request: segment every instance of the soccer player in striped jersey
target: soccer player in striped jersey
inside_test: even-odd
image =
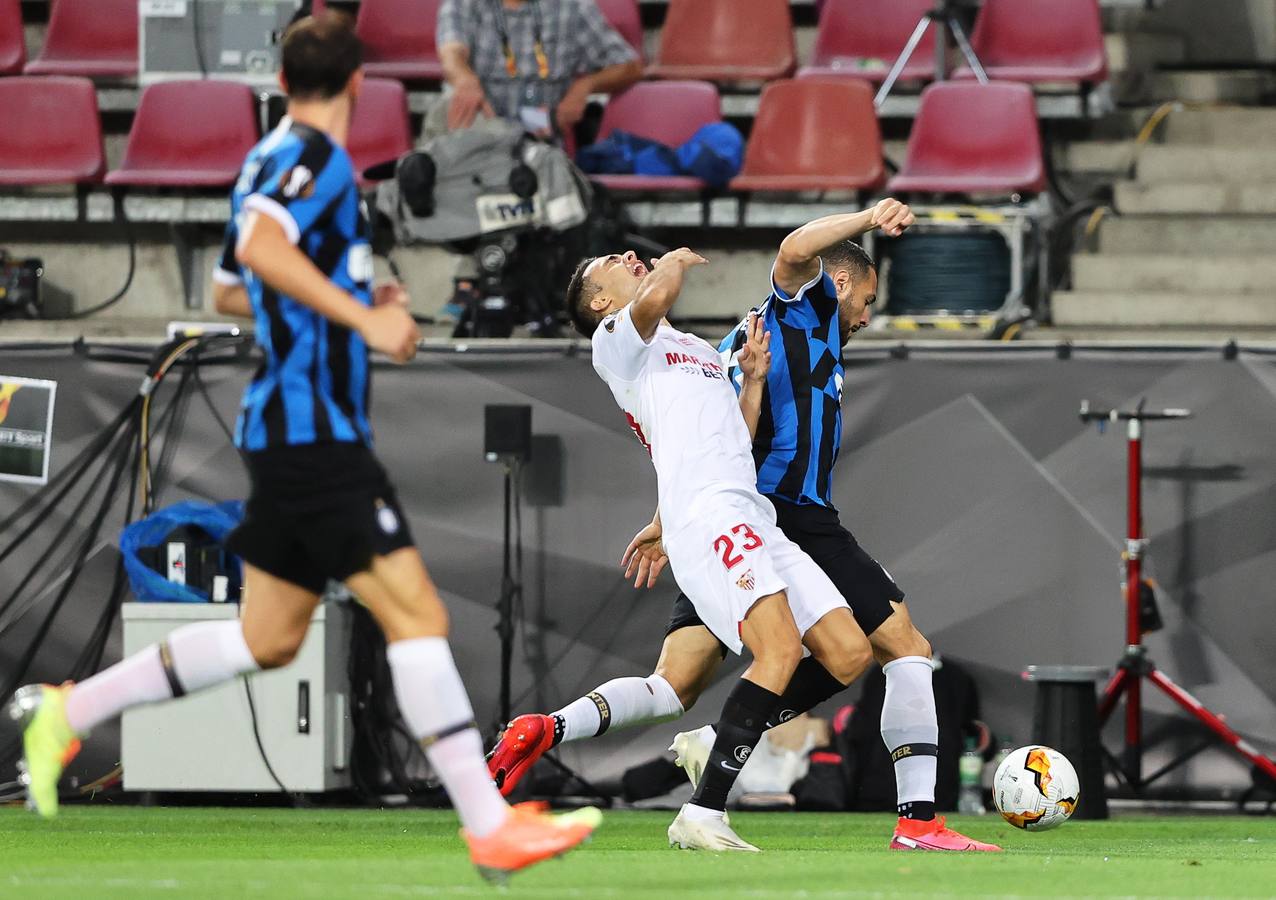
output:
[[[772,270],[770,294],[754,312],[770,336],[771,361],[762,402],[756,414],[753,450],[760,492],[773,504],[780,529],[828,575],[849,605],[888,681],[881,726],[883,738],[895,761],[899,819],[889,846],[897,849],[970,850],[997,849],[949,830],[933,810],[938,728],[931,680],[930,645],[911,622],[901,589],[841,524],[831,496],[832,470],[839,456],[844,369],[841,348],[851,335],[868,324],[877,286],[876,266],[854,239],[875,228],[897,236],[914,221],[910,208],[890,198],[865,211],[822,218],[797,229],[782,242]],[[507,794],[542,753],[562,741],[590,738],[613,728],[661,722],[683,715],[708,685],[725,651],[684,593],[677,598],[656,669],[650,676],[613,679],[550,715],[524,715],[515,719],[489,757],[489,769]],[[850,681],[836,678],[812,656],[801,661],[766,726],[779,724],[835,695]],[[637,534],[624,555],[627,576],[650,588],[667,562],[660,521],[655,521]],[[693,784],[701,778],[713,729],[679,734],[674,747]],[[737,391],[744,387],[743,374],[735,363],[749,340],[749,316],[719,345]]]
[[[251,673],[287,665],[299,650],[328,579],[345,582],[382,626],[398,707],[457,808],[472,861],[484,876],[497,879],[583,842],[597,823],[597,810],[559,819],[508,806],[489,780],[473,712],[447,642],[447,613],[415,547],[392,486],[373,452],[367,413],[370,348],[403,363],[414,355],[418,334],[401,288],[383,289],[374,305],[369,229],[345,143],[353,107],[362,83],[360,44],[344,16],[300,19],[284,36],[282,85],[289,98],[288,115],[247,157],[234,192],[226,249],[214,279],[218,309],[255,316],[264,362],[246,392],[235,436],[253,482],[246,517],[227,544],[245,562],[242,618],[194,623],[79,684],[26,686],[14,697],[9,713],[24,726],[23,778],[31,807],[48,818],[58,811],[58,777],[92,728],[134,706],[174,699]]]

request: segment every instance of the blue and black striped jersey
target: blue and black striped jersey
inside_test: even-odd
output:
[[[772,272],[772,292],[757,310],[771,336],[770,346],[772,358],[753,447],[759,492],[798,504],[814,504],[834,508],[831,496],[831,473],[839,453],[841,433],[841,397],[844,374],[836,287],[821,266],[819,274],[791,297],[775,284]],[[736,363],[736,355],[744,343],[747,317],[721,341],[719,351],[729,358],[731,382],[739,392],[743,377]]]
[[[245,392],[236,431],[236,444],[247,451],[329,442],[372,442],[367,414],[370,378],[367,347],[360,335],[275,290],[235,261],[234,248],[249,211],[275,218],[287,235],[329,279],[365,304],[371,305],[372,260],[368,222],[359,196],[352,163],[346,151],[322,132],[286,119],[248,154],[232,196],[232,218],[228,225],[223,253],[214,276],[220,283],[244,283],[256,320],[256,337],[266,359]]]

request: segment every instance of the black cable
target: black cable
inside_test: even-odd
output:
[[[281,793],[287,795],[289,792],[278,777],[269,760],[260,734],[258,718],[248,675],[242,677],[249,708],[252,731],[261,759],[271,778]]]
[[[137,241],[131,223],[126,214],[123,195],[118,193],[114,198],[114,203],[116,220],[122,227],[128,245],[128,267],[124,283],[113,295],[106,300],[92,307],[72,314],[70,318],[74,320],[82,319],[103,311],[119,302],[128,292],[134,279],[136,268]]]

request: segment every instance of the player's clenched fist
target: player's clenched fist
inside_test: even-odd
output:
[[[671,264],[677,264],[687,267],[697,265],[706,264],[707,260],[688,248],[683,247],[669,252],[657,259],[652,259],[652,269]]]
[[[368,311],[361,333],[369,347],[388,356],[397,363],[407,362],[415,355],[420,334],[417,325],[405,307],[397,304],[379,306]]]
[[[914,223],[915,219],[910,207],[906,204],[893,198],[887,198],[878,202],[873,210],[872,224],[890,236],[899,236],[906,229]]]

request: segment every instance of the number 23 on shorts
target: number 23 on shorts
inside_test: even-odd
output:
[[[729,535],[734,535],[741,539],[740,549],[744,551],[753,551],[764,545],[764,541],[745,522],[731,527],[730,534],[722,534],[715,539],[713,545],[715,551],[721,554],[723,564],[729,571],[744,560],[744,556],[736,551],[736,541]]]

